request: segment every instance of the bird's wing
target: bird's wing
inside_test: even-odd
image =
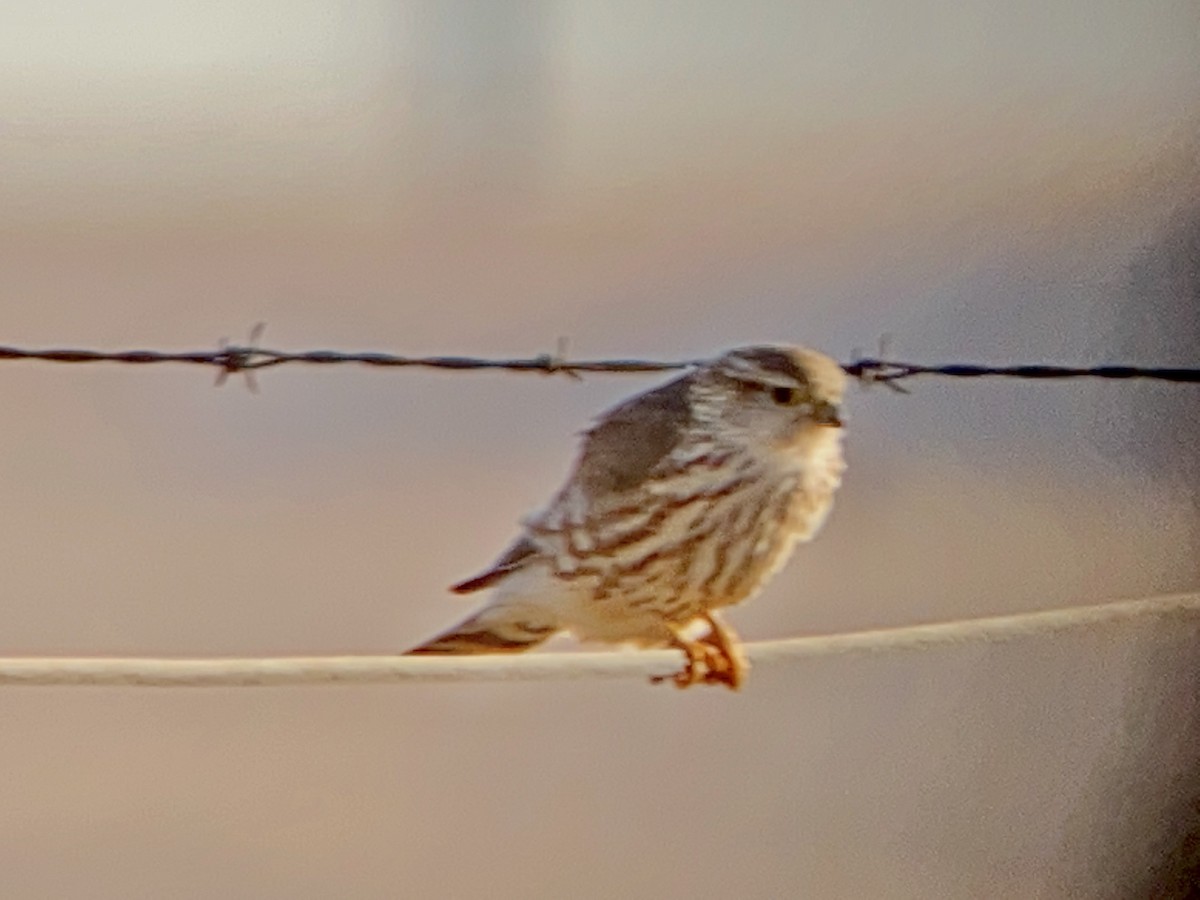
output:
[[[689,399],[690,377],[684,376],[658,388],[634,397],[604,414],[586,434],[581,453],[572,477],[592,500],[622,494],[642,484],[667,455],[676,447],[691,419]]]
[[[607,413],[585,434],[583,446],[568,485],[555,502],[561,502],[572,486],[578,487],[585,497],[589,512],[601,510],[607,502],[620,502],[622,495],[644,482],[657,466],[676,446],[691,417],[688,398],[689,380],[686,376],[626,401]],[[451,586],[451,591],[461,594],[493,587],[506,577],[545,555],[545,550],[527,534],[518,538],[492,566],[482,573]]]
[[[465,594],[493,586],[506,576],[529,562],[530,558],[537,555],[538,550],[527,537],[521,537],[515,541],[497,561],[487,570],[473,577],[453,585],[451,589],[454,593]]]

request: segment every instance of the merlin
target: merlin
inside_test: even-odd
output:
[[[847,377],[838,362],[813,350],[781,345],[734,349],[661,386],[635,396],[603,414],[586,433],[570,476],[545,509],[524,520],[522,533],[489,569],[451,588],[461,594],[490,589],[488,603],[463,621],[407,653],[412,654],[475,654],[525,651],[565,630],[580,640],[680,649],[687,665],[671,679],[681,687],[702,683],[740,687],[748,667],[731,629],[717,615],[722,608],[750,599],[787,560],[797,542],[811,540],[826,520],[843,472],[841,403]]]

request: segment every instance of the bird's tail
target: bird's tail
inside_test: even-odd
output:
[[[531,615],[531,610],[523,607],[492,606],[486,608],[433,638],[407,651],[404,655],[436,654],[441,655],[466,655],[492,653],[513,653],[528,650],[544,642],[561,629],[543,615]]]

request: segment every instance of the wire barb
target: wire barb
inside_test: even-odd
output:
[[[86,349],[30,349],[0,346],[0,360],[33,360],[55,363],[180,364],[210,366],[219,369],[215,384],[222,385],[232,374],[241,374],[252,391],[259,389],[253,374],[259,370],[284,365],[360,365],[379,368],[417,367],[451,371],[492,370],[562,375],[577,379],[587,374],[661,373],[693,368],[703,360],[664,361],[641,359],[573,360],[566,358],[567,342],[560,337],[555,352],[524,358],[493,359],[461,356],[409,357],[380,352],[348,352],[320,350],[293,352],[268,349],[258,345],[264,330],[263,322],[252,327],[245,345],[233,345],[223,338],[216,351],[164,351],[148,350],[102,351]],[[880,383],[900,393],[908,392],[896,382],[920,376],[935,376],[959,378],[1002,377],[1035,380],[1085,378],[1116,380],[1140,379],[1174,383],[1200,383],[1200,368],[1178,367],[1144,367],[1116,364],[1082,367],[1035,364],[996,366],[965,364],[926,365],[883,358],[888,344],[882,343],[878,357],[857,356],[842,368],[865,385]]]
[[[1108,364],[1089,367],[1081,367],[1035,364],[992,366],[969,364],[928,365],[871,358],[860,358],[844,367],[848,374],[868,382],[890,384],[900,380],[926,375],[960,378],[1001,377],[1036,380],[1086,378],[1117,380],[1141,379],[1180,383],[1200,383],[1200,368],[1166,367],[1144,367]]]
[[[225,337],[218,342],[218,356],[224,357],[215,363],[221,366],[213,386],[221,387],[230,375],[241,373],[244,377],[246,386],[251,393],[259,393],[258,384],[253,372],[256,362],[255,357],[261,352],[257,345],[265,329],[265,322],[258,322],[249,331],[247,345],[243,347],[230,345]]]

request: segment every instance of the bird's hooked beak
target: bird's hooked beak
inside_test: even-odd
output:
[[[834,427],[843,427],[843,421],[840,408],[834,404],[823,401],[815,403],[811,418],[813,422],[821,426]]]

